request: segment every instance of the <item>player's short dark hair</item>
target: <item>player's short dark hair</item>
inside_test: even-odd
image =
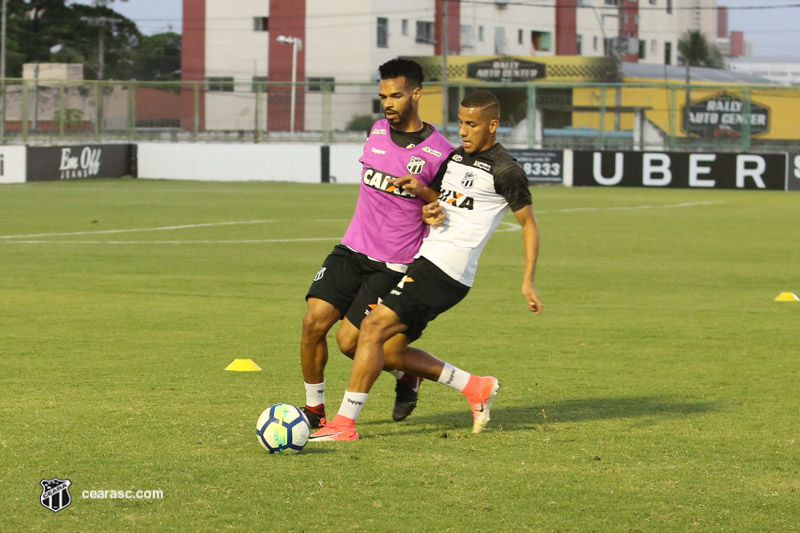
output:
[[[403,76],[406,78],[409,89],[421,88],[424,80],[424,76],[421,66],[413,60],[401,58],[395,58],[383,64],[379,67],[380,79],[391,79]]]
[[[465,108],[477,108],[481,110],[481,115],[490,119],[499,119],[501,110],[499,101],[493,93],[485,90],[480,90],[469,94],[461,101],[461,106]]]

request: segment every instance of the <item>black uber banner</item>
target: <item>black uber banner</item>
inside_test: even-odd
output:
[[[784,190],[786,179],[786,154],[657,152],[627,152],[574,151],[573,184],[577,186],[608,186],[651,187]]]
[[[789,153],[789,158],[787,184],[787,190],[794,191],[800,191],[800,153]]]

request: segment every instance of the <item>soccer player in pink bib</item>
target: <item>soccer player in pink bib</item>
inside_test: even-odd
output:
[[[341,351],[352,358],[355,354],[361,321],[402,278],[429,230],[421,216],[422,206],[438,198],[438,191],[428,187],[454,149],[450,142],[431,125],[423,122],[419,116],[418,105],[422,90],[423,74],[420,65],[411,60],[394,59],[380,66],[379,94],[385,117],[372,125],[360,162],[363,166],[359,194],[354,215],[340,244],[334,247],[316,274],[306,296],[307,308],[303,321],[301,344],[301,360],[306,393],[305,412],[313,428],[319,427],[325,415],[325,390],[324,371],[328,358],[327,333],[338,320],[343,320],[336,337]],[[397,381],[393,420],[404,420],[416,406],[420,378],[394,370]]]

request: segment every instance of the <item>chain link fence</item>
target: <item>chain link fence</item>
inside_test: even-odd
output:
[[[363,140],[372,122],[383,116],[376,83],[335,83],[329,79],[310,79],[294,85],[257,79],[247,84],[211,78],[204,82],[115,82],[6,79],[0,85],[0,140],[4,144],[44,144],[69,142],[144,141],[207,141],[256,142],[295,141],[331,142]],[[539,148],[687,150],[708,149],[727,151],[796,149],[800,140],[800,87],[656,83],[592,84],[513,83],[449,84],[444,92],[441,84],[427,83],[419,106],[423,119],[445,129],[453,142],[458,142],[458,104],[465,94],[479,88],[494,91],[504,107],[498,139],[505,144]]]

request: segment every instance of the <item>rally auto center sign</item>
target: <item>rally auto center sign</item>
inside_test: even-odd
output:
[[[737,138],[742,135],[743,124],[749,123],[750,135],[757,135],[767,132],[769,128],[769,108],[751,101],[749,118],[745,113],[745,104],[741,98],[727,92],[723,92],[708,98],[692,103],[685,108],[683,128],[687,134],[703,138],[725,138],[730,137]]]
[[[489,60],[473,62],[467,64],[467,77],[484,81],[503,82],[530,81],[545,77],[546,73],[546,65],[536,62],[523,60],[512,58],[498,58]]]

